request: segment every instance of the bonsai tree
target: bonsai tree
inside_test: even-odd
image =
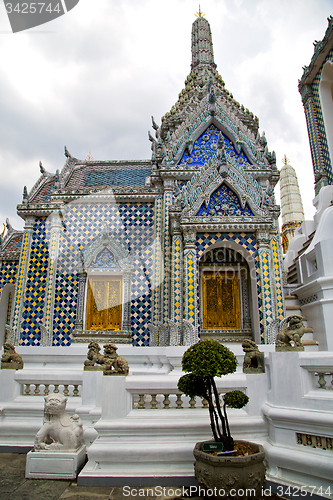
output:
[[[222,409],[214,378],[220,376],[235,372],[238,363],[236,357],[232,351],[218,342],[211,340],[205,340],[197,343],[189,348],[184,354],[182,360],[182,367],[183,371],[188,373],[180,378],[178,382],[178,389],[189,397],[196,397],[205,398],[208,402],[210,417],[210,422],[213,435],[215,442],[223,442],[223,450],[230,451],[234,449],[234,441],[230,434],[229,424],[226,411],[226,407],[241,408],[246,405],[249,399],[247,395],[242,392],[237,390],[226,393],[223,397],[223,404]]]

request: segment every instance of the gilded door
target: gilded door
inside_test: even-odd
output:
[[[87,302],[86,325],[86,330],[121,330],[122,322],[122,279],[118,277],[116,278],[110,278],[105,276],[103,277],[97,277],[89,278]]]
[[[203,329],[240,329],[241,324],[239,282],[238,274],[231,271],[221,271],[217,272],[203,272]]]

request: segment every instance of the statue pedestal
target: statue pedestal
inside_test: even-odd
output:
[[[53,451],[31,451],[27,454],[25,478],[44,479],[75,479],[85,461],[86,455],[86,448],[84,445],[75,452],[69,452],[61,451],[57,452]]]

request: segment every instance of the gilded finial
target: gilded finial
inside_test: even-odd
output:
[[[4,222],[3,225],[4,228],[1,234],[1,236],[4,236],[6,230],[6,226]]]
[[[286,165],[290,163],[290,161],[287,157],[285,154],[282,160],[283,164]]]
[[[198,18],[203,17],[205,14],[201,11],[200,4],[199,5],[199,11],[195,13],[195,16]]]
[[[87,161],[93,161],[94,159],[91,154],[90,151],[86,158]]]

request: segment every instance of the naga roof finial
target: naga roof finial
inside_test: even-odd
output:
[[[290,163],[290,161],[287,157],[285,154],[282,160],[283,164],[286,165]]]
[[[199,11],[195,13],[195,15],[197,18],[202,17],[205,15],[201,10],[200,5],[199,3]]]

